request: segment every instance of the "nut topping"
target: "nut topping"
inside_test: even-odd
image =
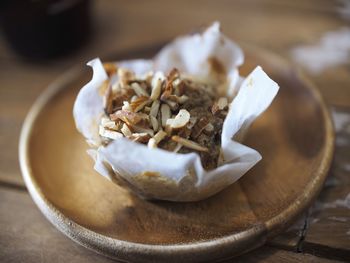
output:
[[[137,124],[144,119],[140,114],[129,111],[124,110],[120,110],[110,115],[111,120],[117,120],[119,119],[126,123],[130,125],[134,125]]]
[[[116,140],[123,137],[123,134],[115,131],[109,130],[105,128],[102,126],[100,126],[99,129],[99,134],[103,137],[114,140]]]
[[[184,127],[189,122],[190,118],[190,114],[187,110],[183,109],[181,109],[177,115],[176,115],[174,119],[169,119],[166,121],[166,125],[168,125],[173,129],[178,129]]]
[[[225,109],[228,105],[228,101],[226,97],[221,97],[217,100],[219,101],[216,101],[212,107],[212,110],[211,110],[213,114],[215,114],[219,111],[221,111]]]
[[[162,104],[161,107],[161,115],[162,127],[165,127],[166,125],[167,120],[171,117],[171,112],[170,107],[166,104]]]
[[[203,147],[197,143],[193,141],[177,136],[172,136],[171,139],[176,142],[182,144],[184,146],[197,151],[208,152],[209,150],[208,148],[204,147]]]
[[[152,81],[152,86],[151,99],[153,100],[157,100],[159,97],[161,92],[162,82],[163,82],[165,78],[162,72],[157,72],[153,78]]]
[[[131,136],[132,134],[132,133],[126,123],[124,123],[121,129],[121,131],[125,137]]]
[[[145,96],[149,97],[149,94],[136,82],[135,82],[131,84],[131,88],[134,90],[138,97],[139,96]]]
[[[152,102],[151,101],[148,96],[139,96],[141,97],[137,97],[135,100],[130,103],[130,107],[133,112],[137,112],[141,110],[147,105]]]
[[[154,100],[156,101],[153,101],[150,112],[150,115],[154,117],[157,117],[160,105],[160,101],[158,100]]]
[[[183,77],[177,69],[172,69],[166,78],[162,72],[149,72],[137,77],[132,71],[122,68],[118,68],[114,64],[106,65],[109,75],[118,74],[117,80],[112,86],[109,78],[99,90],[103,95],[103,104],[106,115],[101,118],[99,133],[105,146],[111,141],[124,137],[136,142],[146,144],[150,148],[160,148],[177,153],[187,153],[193,151],[197,151],[206,169],[213,169],[217,166],[220,150],[222,125],[228,110],[228,100],[224,97],[220,97],[216,91],[218,87],[213,84],[202,82],[188,76]]]

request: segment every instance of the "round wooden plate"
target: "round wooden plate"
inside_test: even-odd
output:
[[[91,71],[82,65],[70,71],[57,81],[39,98],[30,111],[24,124],[20,140],[20,164],[27,187],[35,202],[46,217],[62,232],[80,244],[107,256],[124,261],[135,261],[152,262],[156,261],[179,262],[209,261],[227,258],[245,252],[263,244],[268,239],[285,229],[300,212],[309,206],[322,187],[328,171],[333,153],[334,137],[331,119],[319,92],[299,73],[284,61],[272,54],[245,45],[246,61],[240,72],[245,76],[257,65],[261,65],[264,69],[280,86],[280,91],[272,105],[252,126],[244,143],[261,152],[263,160],[234,184],[218,194],[206,200],[193,203],[176,203],[161,201],[145,201],[134,196],[102,177],[93,170],[93,163],[86,151],[88,147],[82,135],[78,133],[73,122],[72,109],[75,98],[79,90],[91,77]],[[155,53],[151,49],[143,52],[134,52],[123,54],[113,59],[118,60],[138,56],[149,57]]]

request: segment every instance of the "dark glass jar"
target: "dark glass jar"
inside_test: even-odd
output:
[[[19,54],[27,58],[38,59],[43,59],[55,57],[72,51],[83,44],[89,36],[90,28],[90,0],[1,0],[0,9],[0,19],[2,32],[12,48]]]

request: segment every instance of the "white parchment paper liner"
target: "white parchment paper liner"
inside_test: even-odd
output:
[[[211,71],[210,58],[214,58],[222,64],[227,74],[227,96],[237,94],[230,105],[229,111],[224,123],[221,139],[223,160],[217,168],[211,171],[207,171],[203,169],[198,153],[179,154],[159,149],[149,149],[145,145],[133,142],[125,138],[112,141],[107,147],[100,146],[100,138],[98,134],[98,124],[104,113],[101,95],[99,93],[100,86],[107,76],[99,59],[94,59],[87,64],[93,68],[93,79],[82,88],[76,100],[73,110],[77,128],[93,147],[88,153],[95,159],[95,169],[102,175],[119,184],[126,186],[141,196],[146,198],[176,201],[194,201],[203,199],[216,193],[236,181],[262,158],[257,151],[238,142],[242,131],[246,130],[255,118],[265,111],[276,95],[279,87],[275,82],[271,80],[259,66],[243,81],[239,81],[238,66],[243,63],[243,53],[239,47],[220,33],[219,24],[215,23],[203,33],[192,36],[180,37],[162,49],[153,60],[136,60],[124,61],[116,64],[130,69],[141,75],[151,70],[169,72],[173,67],[177,67],[182,73],[213,82],[217,81]]]

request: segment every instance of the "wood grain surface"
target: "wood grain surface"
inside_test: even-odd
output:
[[[104,263],[117,262],[88,250],[73,242],[63,235],[48,222],[42,215],[26,192],[17,190],[0,188],[0,197],[2,201],[0,204],[0,211],[8,211],[0,216],[0,227],[1,231],[0,246],[2,249],[0,252],[1,262],[5,263],[16,262],[25,262],[29,263],[46,262],[50,262],[54,263],[65,262],[79,263],[84,262],[99,262]],[[220,262],[270,262],[274,263],[285,262],[308,262],[335,263],[340,261],[325,259],[305,253],[295,253],[266,246],[255,251],[234,259]]]
[[[332,255],[338,259],[346,258],[350,260],[350,170],[350,145],[349,141],[350,135],[350,112],[339,109],[333,110],[333,114],[336,127],[338,131],[336,143],[336,148],[332,171],[319,198],[311,209],[308,221],[308,228],[304,243],[304,248],[309,252],[314,251],[314,253]]]
[[[215,20],[220,20],[227,35],[241,42],[252,43],[272,51],[292,61],[291,50],[300,45],[311,45],[319,42],[324,33],[349,25],[349,21],[339,14],[339,9],[343,6],[341,1],[281,1],[273,0],[251,1],[202,1],[200,6],[196,1],[179,1],[165,2],[157,0],[147,1],[147,3],[99,0],[94,3],[94,33],[88,44],[69,56],[36,64],[21,59],[14,54],[0,33],[0,190],[13,194],[11,200],[1,193],[0,210],[0,259],[5,262],[62,262],[66,261],[79,262],[103,262],[107,260],[76,245],[54,229],[39,213],[27,195],[18,165],[18,137],[23,120],[30,106],[38,95],[56,78],[72,66],[81,65],[95,56],[103,56],[166,41]],[[243,257],[248,262],[298,262],[302,260],[313,262],[327,262],[325,258],[349,261],[349,208],[343,205],[350,191],[348,178],[349,170],[349,137],[348,128],[338,129],[335,160],[331,172],[331,176],[314,209],[308,213],[285,233],[270,241],[269,246]],[[350,84],[349,63],[325,71],[319,75],[311,75],[329,105],[333,106],[335,119],[350,120]],[[307,254],[295,253],[297,251]],[[41,241],[45,237],[45,242]]]

